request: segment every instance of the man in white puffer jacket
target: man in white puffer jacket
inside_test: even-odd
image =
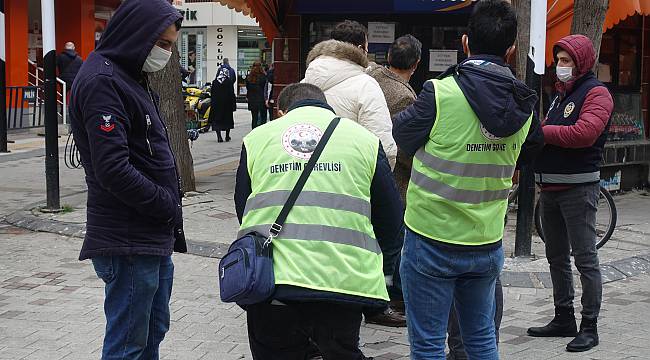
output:
[[[388,107],[383,93],[377,81],[365,72],[368,65],[367,51],[368,45],[366,28],[357,22],[346,20],[336,26],[332,33],[332,40],[324,41],[318,44],[310,51],[307,61],[308,67],[303,82],[318,86],[325,93],[328,103],[335,111],[336,115],[354,120],[377,136],[380,140],[392,168],[394,166],[397,152],[397,147],[392,136],[392,123]]]

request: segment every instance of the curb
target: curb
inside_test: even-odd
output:
[[[46,220],[34,215],[31,210],[21,210],[8,215],[5,219],[9,224],[32,231],[53,233],[83,239],[85,232],[85,225],[54,220]],[[624,280],[642,274],[650,274],[650,253],[646,253],[600,265],[603,280],[603,284]],[[526,272],[502,271],[500,276],[503,287],[511,287],[541,289],[552,289],[552,284],[550,274],[546,272]],[[187,253],[198,256],[220,259],[227,252],[229,245],[203,242],[186,239],[188,251]]]
[[[53,233],[61,235],[83,239],[86,232],[85,225],[77,223],[72,223],[54,220],[46,220],[34,215],[31,210],[20,210],[5,217],[6,222],[17,227],[23,228],[31,231]],[[217,244],[186,239],[188,254],[213,258],[220,258],[227,253],[229,245],[225,244]]]

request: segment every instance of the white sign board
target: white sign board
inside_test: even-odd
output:
[[[446,71],[449,67],[457,64],[457,50],[430,50],[429,59],[429,71],[436,72],[441,72]]]
[[[368,22],[368,43],[393,43],[395,39],[395,23],[372,22]]]

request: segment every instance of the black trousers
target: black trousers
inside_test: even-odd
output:
[[[358,346],[361,318],[361,308],[350,307],[329,303],[298,303],[285,306],[281,305],[261,304],[252,305],[247,307],[247,318],[249,341],[252,354],[254,360],[305,360],[315,353],[320,353],[324,360],[366,360]]]

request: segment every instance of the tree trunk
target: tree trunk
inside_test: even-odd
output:
[[[574,0],[574,11],[571,32],[571,34],[583,34],[592,40],[596,54],[596,59],[598,59],[601,44],[603,25],[609,5],[609,0]],[[596,67],[598,62],[597,60],[595,65]]]
[[[517,78],[524,82],[526,81],[526,70],[530,45],[530,22],[531,0],[512,0],[512,4],[515,8],[517,15],[517,20],[518,24],[517,29],[516,51],[517,57],[516,74]]]
[[[195,191],[196,189],[192,155],[188,144],[186,128],[186,119],[184,109],[184,104],[181,89],[181,81],[178,49],[174,45],[172,56],[165,68],[160,71],[149,74],[150,83],[153,89],[160,97],[160,109],[162,117],[168,129],[169,138],[172,150],[176,158],[177,168],[181,178],[181,187],[184,192]]]

